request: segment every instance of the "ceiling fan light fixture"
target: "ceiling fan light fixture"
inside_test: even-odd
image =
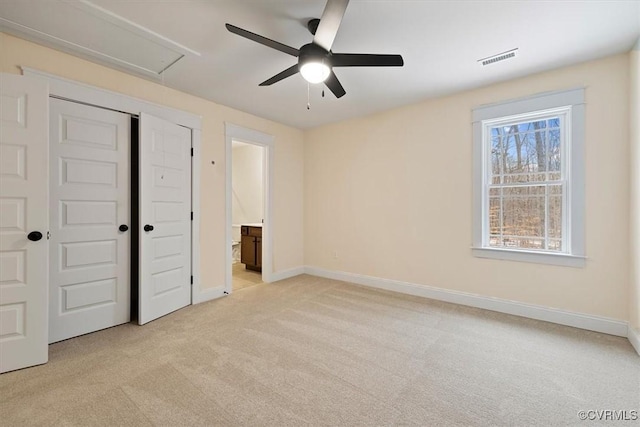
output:
[[[330,67],[322,60],[321,61],[315,60],[310,61],[306,62],[300,66],[300,72],[304,79],[308,82],[314,84],[320,83],[325,81],[328,77],[331,71]]]
[[[336,67],[373,67],[404,66],[404,61],[401,55],[395,54],[365,54],[333,53],[332,46],[347,7],[349,0],[327,0],[321,19],[313,19],[309,21],[307,27],[314,36],[313,41],[302,46],[298,50],[292,47],[227,23],[226,27],[228,31],[255,42],[298,58],[297,63],[259,84],[259,86],[269,86],[300,72],[304,79],[309,83],[315,84],[324,82],[329,90],[338,98],[344,96],[346,92],[336,76],[331,70]]]

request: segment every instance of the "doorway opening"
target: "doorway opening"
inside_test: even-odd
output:
[[[226,200],[227,204],[226,225],[227,244],[226,269],[226,289],[227,293],[270,282],[270,277],[273,271],[272,260],[271,198],[273,142],[273,137],[253,130],[226,123]]]
[[[264,179],[265,147],[258,145],[232,140],[231,184],[232,194],[232,291],[262,284],[262,231],[264,223]]]

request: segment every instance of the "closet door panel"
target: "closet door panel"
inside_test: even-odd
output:
[[[139,312],[139,323],[143,324],[181,308],[191,303],[191,150],[191,130],[143,113],[141,117],[140,136],[140,179],[140,222],[139,239],[140,243]]]
[[[52,99],[50,106],[51,229],[49,342],[55,342],[130,321],[130,233],[118,231],[121,224],[130,225],[130,115],[56,99]]]
[[[48,194],[48,88],[45,82],[21,76],[0,73],[0,373],[44,363],[48,361],[47,331],[48,263],[48,243],[46,235],[49,223]]]

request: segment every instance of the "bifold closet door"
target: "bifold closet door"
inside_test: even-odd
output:
[[[139,242],[139,308],[138,313],[139,323],[143,324],[181,308],[191,303],[191,130],[150,115],[142,113],[140,117],[139,159],[139,213],[140,217]]]
[[[130,318],[130,199],[130,147],[131,117],[126,114],[58,99],[50,99],[50,195],[51,219],[49,323],[49,342],[54,342],[128,322]]]
[[[45,82],[21,76],[0,73],[0,373],[44,363],[48,361],[47,331],[48,261],[48,248],[47,233],[49,220],[48,197],[48,134],[47,119],[48,88]]]

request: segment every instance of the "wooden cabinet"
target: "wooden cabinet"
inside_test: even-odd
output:
[[[244,264],[246,269],[257,271],[261,271],[262,251],[261,243],[262,241],[262,227],[258,226],[251,226],[243,225],[241,228],[241,262]]]

